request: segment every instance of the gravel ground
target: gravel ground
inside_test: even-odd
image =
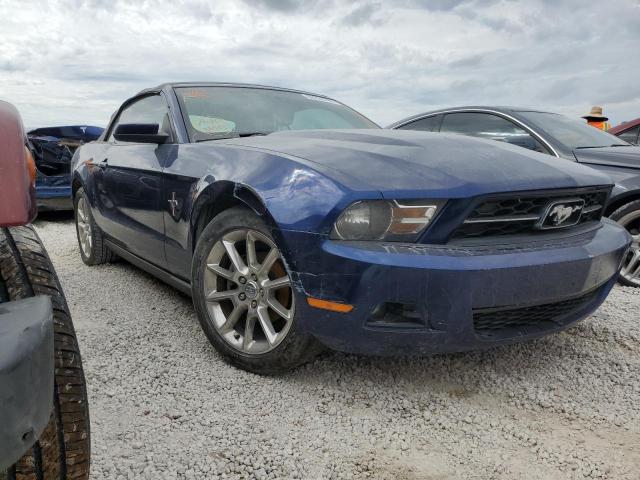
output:
[[[330,353],[293,373],[277,378],[264,378],[234,369],[223,362],[200,331],[190,299],[126,263],[89,268],[81,262],[71,218],[58,216],[36,223],[66,292],[79,337],[89,388],[93,444],[92,479],[319,478],[431,479],[566,479],[581,478],[640,479],[640,290],[616,287],[605,305],[592,317],[566,332],[525,344],[476,353],[444,355],[418,359],[382,359]]]

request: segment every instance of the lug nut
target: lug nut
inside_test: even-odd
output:
[[[246,295],[244,293],[240,293],[239,295],[239,299],[243,301],[246,299]]]
[[[240,277],[239,278],[239,283],[244,284],[246,283],[246,278],[242,276]]]
[[[252,308],[256,308],[257,307],[257,303],[255,300],[251,302],[251,306]]]
[[[257,281],[257,276],[254,274],[251,275],[252,280]]]

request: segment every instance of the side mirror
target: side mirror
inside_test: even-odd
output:
[[[116,127],[114,134],[114,138],[119,141],[138,143],[163,144],[169,139],[169,135],[163,132],[159,132],[160,125],[156,124],[121,124]]]

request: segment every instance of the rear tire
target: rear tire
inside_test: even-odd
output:
[[[50,295],[53,311],[55,370],[54,406],[49,423],[36,443],[7,473],[7,479],[15,480],[85,480],[89,477],[90,457],[90,426],[85,379],[74,327],[63,292],[52,264],[39,238],[31,226],[9,228],[0,228],[0,286],[9,300],[17,300],[40,295]]]
[[[89,202],[83,189],[81,187],[76,193],[74,197],[74,216],[79,249],[83,262],[87,265],[91,266],[100,264],[113,262],[117,257],[105,244],[103,232],[95,222],[92,215]]]
[[[296,328],[295,293],[280,254],[267,226],[256,214],[246,208],[234,207],[219,214],[206,226],[198,239],[192,263],[192,297],[201,327],[211,343],[227,362],[241,369],[260,374],[278,374],[292,369],[309,361],[323,349],[312,336],[303,334]],[[219,274],[212,276],[210,263],[214,257],[226,255],[223,240],[231,239],[236,238],[239,247],[231,246],[241,259],[237,262],[224,264],[224,260],[216,264]],[[243,245],[242,237],[247,234],[256,239],[251,248],[254,253],[252,261],[247,255],[249,241]],[[218,301],[211,300],[213,294],[225,294],[230,292],[239,292]],[[235,267],[235,263],[241,263],[247,273],[242,273]],[[274,266],[265,270],[256,267],[268,264]],[[285,312],[287,316],[278,316],[277,310]],[[267,259],[272,250],[274,254],[270,263]],[[212,278],[220,287],[212,288]],[[234,316],[238,306],[243,313]],[[276,272],[270,281],[268,276],[272,271]],[[269,286],[276,285],[275,278],[285,285]],[[261,244],[262,250],[258,251],[257,243]],[[247,327],[252,319],[254,327]]]

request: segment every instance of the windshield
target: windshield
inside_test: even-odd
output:
[[[583,120],[574,119],[558,114],[542,112],[526,111],[522,111],[518,114],[529,120],[547,132],[558,141],[571,149],[606,147],[615,145],[626,146],[629,144],[610,134],[589,125]]]
[[[333,100],[313,95],[260,88],[234,87],[181,87],[175,88],[192,142],[242,136],[268,134],[274,131],[320,129],[370,129],[379,127],[353,110]]]

